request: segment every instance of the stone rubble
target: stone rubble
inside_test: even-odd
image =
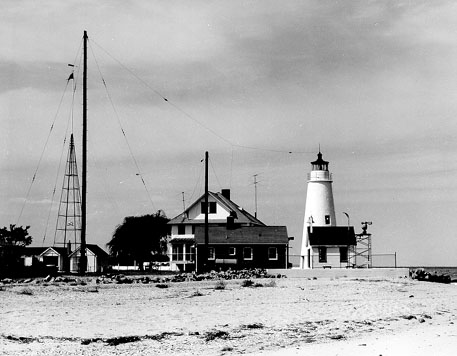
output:
[[[191,273],[182,273],[171,275],[161,276],[153,275],[127,276],[123,274],[106,274],[91,278],[83,278],[63,275],[55,277],[49,275],[44,278],[31,278],[14,280],[9,278],[0,279],[0,284],[6,285],[11,284],[60,284],[62,283],[74,286],[92,284],[127,284],[140,283],[144,284],[155,283],[169,283],[193,281],[214,280],[248,279],[267,278],[286,278],[286,276],[280,274],[276,275],[271,275],[264,269],[234,270],[230,270],[217,272],[213,271],[201,274]]]
[[[432,273],[425,271],[425,269],[421,268],[410,271],[410,277],[413,279],[421,281],[426,281],[433,282],[444,283],[448,284],[452,282],[450,276],[446,274],[438,274],[436,271]]]

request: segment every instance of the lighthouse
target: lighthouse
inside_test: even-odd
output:
[[[354,228],[349,226],[343,227],[338,227],[336,219],[332,185],[332,175],[329,171],[328,167],[329,163],[322,158],[322,154],[319,149],[317,156],[317,160],[311,162],[311,172],[308,173],[305,211],[300,263],[300,267],[305,269],[320,267],[327,268],[347,266],[348,260],[348,252],[355,244]]]

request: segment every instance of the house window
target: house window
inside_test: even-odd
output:
[[[209,247],[208,250],[208,260],[215,260],[215,248],[213,247]]]
[[[192,234],[195,234],[195,225],[192,225]]]
[[[277,260],[278,258],[278,252],[276,247],[269,247],[268,250],[268,259],[271,260]]]
[[[178,235],[184,235],[185,233],[185,225],[178,225]]]
[[[192,246],[194,245],[188,244],[185,245],[186,250],[185,257],[185,261],[189,261],[192,262],[194,261],[195,251],[195,247]]]
[[[347,263],[348,261],[348,248],[346,247],[341,247],[339,248],[340,252],[340,262],[343,263]]]
[[[217,209],[216,202],[209,202],[209,209],[208,213],[211,214],[216,214]],[[201,213],[204,214],[205,214],[206,210],[206,204],[207,203],[203,202],[201,204]]]
[[[229,256],[235,256],[236,254],[236,248],[234,247],[229,247]]]
[[[319,255],[319,263],[326,263],[327,261],[327,248],[325,247],[319,247],[318,251]]]
[[[190,255],[188,259],[188,260],[192,262],[195,261],[195,249],[194,245],[190,245],[190,247],[188,251],[190,251]]]
[[[243,259],[246,260],[252,260],[253,258],[253,252],[251,247],[244,247],[243,250]]]
[[[173,245],[172,248],[172,260],[175,261],[182,261],[183,259],[183,245]]]
[[[331,220],[330,219],[330,215],[325,215],[325,224],[329,225]]]

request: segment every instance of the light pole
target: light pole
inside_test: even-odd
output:
[[[294,237],[288,237],[287,248],[287,252],[286,250],[287,254],[286,267],[286,269],[289,269],[289,251],[290,247],[289,245],[289,241],[294,240]]]
[[[348,213],[344,212],[342,213],[345,214],[347,216],[348,222],[348,230],[350,226],[350,218]]]

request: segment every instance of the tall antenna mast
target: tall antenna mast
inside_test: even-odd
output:
[[[87,218],[86,220],[87,211],[86,207],[87,201],[87,134],[87,38],[88,40],[87,31],[84,31],[83,42],[84,53],[83,64],[83,126],[82,149],[82,188],[81,211],[81,235],[80,256],[79,273],[83,275],[86,271],[87,262],[86,257],[86,230]]]
[[[185,205],[185,192],[182,192],[182,196],[183,206],[183,211],[185,211],[186,210]]]
[[[65,247],[73,241],[75,248],[80,241],[81,221],[81,201],[75,150],[73,134],[71,134],[67,162],[61,195],[55,233],[54,240],[54,246],[59,244]]]
[[[209,228],[208,223],[209,205],[208,198],[209,194],[208,187],[208,166],[209,154],[207,150],[205,153],[205,223],[204,227],[205,245],[205,253],[204,262],[205,260],[204,272],[207,272],[208,267],[209,247]]]

